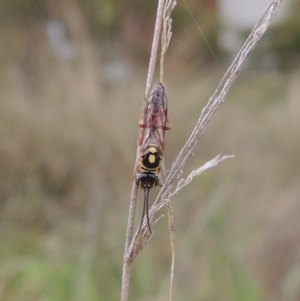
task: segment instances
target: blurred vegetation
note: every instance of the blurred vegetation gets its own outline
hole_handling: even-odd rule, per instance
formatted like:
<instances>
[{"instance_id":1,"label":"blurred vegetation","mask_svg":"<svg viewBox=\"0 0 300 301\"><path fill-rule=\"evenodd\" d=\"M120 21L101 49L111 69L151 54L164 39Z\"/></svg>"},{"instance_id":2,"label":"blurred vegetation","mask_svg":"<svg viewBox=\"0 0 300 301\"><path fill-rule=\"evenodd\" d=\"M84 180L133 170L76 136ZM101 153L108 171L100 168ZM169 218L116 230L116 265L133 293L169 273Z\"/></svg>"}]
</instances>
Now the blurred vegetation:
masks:
<instances>
[{"instance_id":1,"label":"blurred vegetation","mask_svg":"<svg viewBox=\"0 0 300 301\"><path fill-rule=\"evenodd\" d=\"M156 6L154 2L127 1L36 0L26 1L0 1L0 209L0 301L36 300L47 301L117 300L120 294L122 262L129 200L138 131L137 124L141 109ZM300 123L299 83L300 73L296 63L289 69L287 65L284 73L275 70L262 72L252 69L242 73L223 107L216 115L202 138L188 169L192 170L219 153L236 154L235 159L227 161L197 179L176 198L174 205L177 256L174 300L274 300L297 301L300 297L299 220L300 216L299 197ZM184 4L180 2L174 13L174 32L165 72L170 118L174 130L167 133L166 163L168 167L192 129L202 108L222 77L222 73L206 45ZM134 264L130 294L132 300L165 300L168 293L170 252L166 218L158 225L154 237ZM221 63L222 53L217 44L220 21L213 1L189 1L188 5ZM296 62L299 25L293 13L290 19L273 29L265 39L272 41L275 34L273 47ZM289 36L281 34L290 21ZM138 213L142 210L141 194Z\"/></svg>"},{"instance_id":2,"label":"blurred vegetation","mask_svg":"<svg viewBox=\"0 0 300 301\"><path fill-rule=\"evenodd\" d=\"M279 25L274 27L270 33L270 37L273 41L272 45L270 49L276 56L277 60L279 60L281 67L285 69L289 69L295 66L299 66L300 62L299 58L300 56L300 22L299 18L298 13L300 9L300 0L292 0L291 3L291 13L289 18L288 18Z\"/></svg>"},{"instance_id":3,"label":"blurred vegetation","mask_svg":"<svg viewBox=\"0 0 300 301\"><path fill-rule=\"evenodd\" d=\"M300 0L289 0L289 15L280 22L270 27L264 39L261 41L260 46L255 49L251 59L254 69L269 70L279 70L283 72L299 68L300 64L300 21L298 15L300 7ZM249 35L250 31L249 30L240 32L244 40Z\"/></svg>"}]
</instances>

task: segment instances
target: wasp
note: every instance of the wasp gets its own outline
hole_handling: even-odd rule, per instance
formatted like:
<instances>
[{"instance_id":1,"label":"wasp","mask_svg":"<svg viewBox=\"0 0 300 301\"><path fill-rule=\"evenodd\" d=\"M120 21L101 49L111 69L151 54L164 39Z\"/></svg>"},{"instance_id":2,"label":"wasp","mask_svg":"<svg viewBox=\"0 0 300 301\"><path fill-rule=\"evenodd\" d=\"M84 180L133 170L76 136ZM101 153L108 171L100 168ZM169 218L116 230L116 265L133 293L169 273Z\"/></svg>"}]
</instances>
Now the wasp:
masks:
<instances>
[{"instance_id":1,"label":"wasp","mask_svg":"<svg viewBox=\"0 0 300 301\"><path fill-rule=\"evenodd\" d=\"M167 115L168 111L167 104L167 99L165 89L162 83L158 83L153 87L148 100L145 100L143 111L141 115L139 124L140 130L140 134L138 139L138 143L140 150L140 157L136 168L135 177L136 184L144 190L144 203L141 224L140 222L139 232L141 228L145 214L147 218L147 223L150 234L151 234L151 229L149 219L148 206L149 190L157 186L162 186L160 176L163 158L163 154L166 146L165 141L165 131L171 129Z\"/></svg>"}]
</instances>

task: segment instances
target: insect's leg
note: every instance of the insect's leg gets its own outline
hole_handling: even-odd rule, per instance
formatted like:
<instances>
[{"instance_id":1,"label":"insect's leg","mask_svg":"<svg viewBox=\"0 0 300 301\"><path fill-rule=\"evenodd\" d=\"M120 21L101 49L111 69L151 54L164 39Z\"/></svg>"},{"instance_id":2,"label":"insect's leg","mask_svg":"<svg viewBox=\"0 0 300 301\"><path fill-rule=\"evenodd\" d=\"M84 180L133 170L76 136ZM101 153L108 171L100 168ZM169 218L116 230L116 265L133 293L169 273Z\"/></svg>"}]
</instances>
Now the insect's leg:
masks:
<instances>
[{"instance_id":1,"label":"insect's leg","mask_svg":"<svg viewBox=\"0 0 300 301\"><path fill-rule=\"evenodd\" d=\"M140 162L138 162L138 164L136 166L132 180L137 180L137 174L139 174L141 172L140 167Z\"/></svg>"}]
</instances>

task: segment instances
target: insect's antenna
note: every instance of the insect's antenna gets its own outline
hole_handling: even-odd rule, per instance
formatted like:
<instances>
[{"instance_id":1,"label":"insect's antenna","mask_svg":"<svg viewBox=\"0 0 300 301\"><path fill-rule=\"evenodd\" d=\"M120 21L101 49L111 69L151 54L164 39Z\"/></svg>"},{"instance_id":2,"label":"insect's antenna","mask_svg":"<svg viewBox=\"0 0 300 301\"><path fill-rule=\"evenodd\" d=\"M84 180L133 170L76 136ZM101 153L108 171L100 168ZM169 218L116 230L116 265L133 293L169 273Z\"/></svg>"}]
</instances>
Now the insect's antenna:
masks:
<instances>
[{"instance_id":1,"label":"insect's antenna","mask_svg":"<svg viewBox=\"0 0 300 301\"><path fill-rule=\"evenodd\" d=\"M148 200L150 188L145 188L144 191L144 207L146 207L146 213L147 219L147 223L150 234L152 234L149 220L148 204Z\"/></svg>"},{"instance_id":2,"label":"insect's antenna","mask_svg":"<svg viewBox=\"0 0 300 301\"><path fill-rule=\"evenodd\" d=\"M138 232L140 232L142 226L145 213L146 212L147 223L150 234L152 234L149 220L148 203L149 194L150 188L145 188L143 189L144 191L144 203L143 208L142 217Z\"/></svg>"}]
</instances>

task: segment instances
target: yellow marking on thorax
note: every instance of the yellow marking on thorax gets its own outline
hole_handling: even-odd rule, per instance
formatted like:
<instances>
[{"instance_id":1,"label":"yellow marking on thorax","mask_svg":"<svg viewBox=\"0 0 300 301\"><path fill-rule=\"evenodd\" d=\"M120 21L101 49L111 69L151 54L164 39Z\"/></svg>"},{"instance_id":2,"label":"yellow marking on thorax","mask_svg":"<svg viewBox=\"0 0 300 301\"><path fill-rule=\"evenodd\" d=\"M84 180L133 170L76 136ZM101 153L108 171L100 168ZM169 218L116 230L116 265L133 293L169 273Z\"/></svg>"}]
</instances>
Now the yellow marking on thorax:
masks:
<instances>
[{"instance_id":1,"label":"yellow marking on thorax","mask_svg":"<svg viewBox=\"0 0 300 301\"><path fill-rule=\"evenodd\" d=\"M151 164L155 163L156 158L155 155L149 155L148 159Z\"/></svg>"},{"instance_id":2,"label":"yellow marking on thorax","mask_svg":"<svg viewBox=\"0 0 300 301\"><path fill-rule=\"evenodd\" d=\"M149 152L153 153L151 154L157 153L157 149L154 147L150 147L149 150Z\"/></svg>"}]
</instances>

